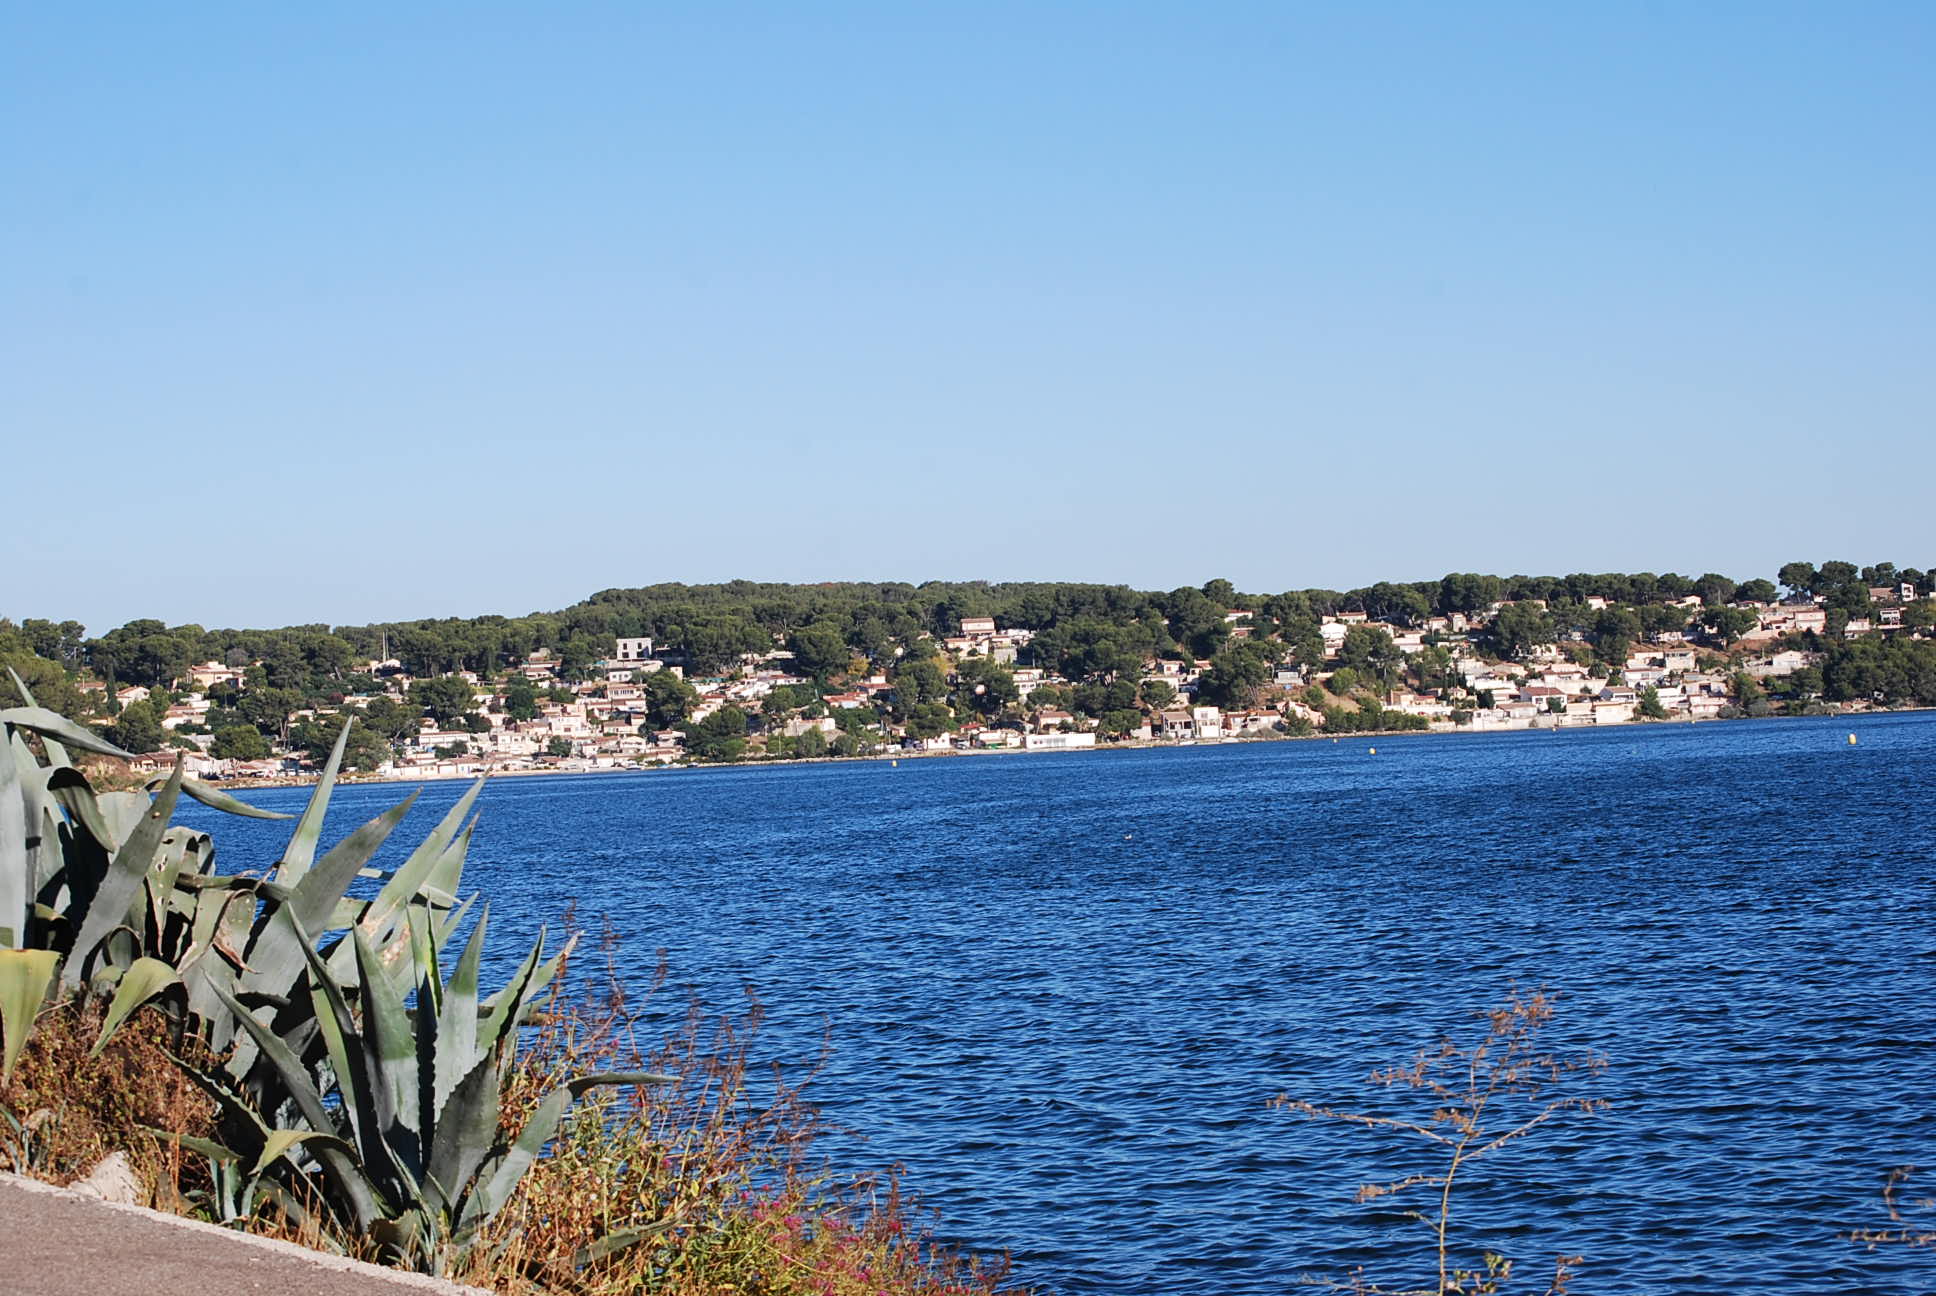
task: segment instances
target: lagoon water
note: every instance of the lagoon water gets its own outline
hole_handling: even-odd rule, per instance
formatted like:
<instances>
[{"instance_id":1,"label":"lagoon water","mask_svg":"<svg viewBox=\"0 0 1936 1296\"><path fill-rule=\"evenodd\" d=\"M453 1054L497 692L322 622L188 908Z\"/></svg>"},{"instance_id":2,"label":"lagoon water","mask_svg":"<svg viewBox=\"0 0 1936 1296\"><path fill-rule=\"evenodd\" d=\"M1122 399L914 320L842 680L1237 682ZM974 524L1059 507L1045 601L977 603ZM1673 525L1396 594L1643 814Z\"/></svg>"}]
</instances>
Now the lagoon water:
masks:
<instances>
[{"instance_id":1,"label":"lagoon water","mask_svg":"<svg viewBox=\"0 0 1936 1296\"><path fill-rule=\"evenodd\" d=\"M1612 1104L1593 1118L1567 1118L1473 1166L1455 1198L1455 1235L1517 1259L1520 1290L1543 1290L1555 1254L1581 1255L1576 1293L1936 1291L1936 1251L1850 1245L1840 1234L1887 1223L1878 1192L1889 1167L1918 1161L1936 1191L1936 714L1467 737L1389 738L500 780L489 786L465 884L492 898L499 969L574 897L584 916L609 915L641 984L664 949L674 983L729 1011L753 988L768 1011L757 1054L801 1065L832 1049L809 1091L830 1119L869 1136L827 1145L855 1169L901 1162L952 1240L1013 1253L1016 1279L1059 1294L1284 1293L1305 1273L1423 1281L1422 1231L1391 1206L1353 1202L1359 1182L1432 1168L1401 1141L1268 1108L1277 1093L1363 1109L1402 1110L1365 1076L1449 1032L1462 1039L1514 983L1562 993L1545 1045L1604 1053L1608 1069L1576 1091ZM187 819L217 827L225 868L266 866L288 830L195 809ZM403 795L391 784L340 790L326 841ZM462 789L433 784L399 837L415 841ZM257 804L294 809L308 793L300 789L248 793Z\"/></svg>"}]
</instances>

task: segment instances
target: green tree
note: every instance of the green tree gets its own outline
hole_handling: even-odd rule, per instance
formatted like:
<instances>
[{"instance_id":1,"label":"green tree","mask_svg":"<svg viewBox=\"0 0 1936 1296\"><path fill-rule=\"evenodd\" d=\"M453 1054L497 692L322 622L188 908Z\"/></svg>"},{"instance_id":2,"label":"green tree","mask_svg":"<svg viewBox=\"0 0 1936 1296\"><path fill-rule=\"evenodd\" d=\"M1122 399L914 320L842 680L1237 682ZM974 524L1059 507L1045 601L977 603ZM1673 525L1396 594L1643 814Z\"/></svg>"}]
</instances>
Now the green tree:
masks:
<instances>
[{"instance_id":1,"label":"green tree","mask_svg":"<svg viewBox=\"0 0 1936 1296\"><path fill-rule=\"evenodd\" d=\"M209 753L216 758L249 761L260 760L269 756L270 750L267 740L253 725L232 725L217 732Z\"/></svg>"},{"instance_id":2,"label":"green tree","mask_svg":"<svg viewBox=\"0 0 1936 1296\"><path fill-rule=\"evenodd\" d=\"M10 643L5 635L0 634L0 706L20 706L24 701L7 669L18 674L39 705L69 717L80 717L92 709L87 697L80 692L61 665L26 648L25 643Z\"/></svg>"},{"instance_id":3,"label":"green tree","mask_svg":"<svg viewBox=\"0 0 1936 1296\"><path fill-rule=\"evenodd\" d=\"M505 687L504 713L513 720L522 722L535 719L538 713L537 690L528 680L519 677L511 680Z\"/></svg>"},{"instance_id":4,"label":"green tree","mask_svg":"<svg viewBox=\"0 0 1936 1296\"><path fill-rule=\"evenodd\" d=\"M1730 644L1758 625L1758 618L1752 610L1723 605L1706 608L1702 615L1701 621L1725 646Z\"/></svg>"},{"instance_id":5,"label":"green tree","mask_svg":"<svg viewBox=\"0 0 1936 1296\"><path fill-rule=\"evenodd\" d=\"M1640 690L1635 713L1638 717L1648 720L1664 720L1668 718L1667 713L1656 688L1650 685Z\"/></svg>"},{"instance_id":6,"label":"green tree","mask_svg":"<svg viewBox=\"0 0 1936 1296\"><path fill-rule=\"evenodd\" d=\"M1756 578L1743 583L1735 590L1735 597L1738 601L1764 603L1775 601L1779 597L1775 584L1763 578Z\"/></svg>"},{"instance_id":7,"label":"green tree","mask_svg":"<svg viewBox=\"0 0 1936 1296\"><path fill-rule=\"evenodd\" d=\"M804 673L817 677L823 677L845 669L853 652L842 629L831 622L822 621L806 626L795 632L787 642L796 663Z\"/></svg>"},{"instance_id":8,"label":"green tree","mask_svg":"<svg viewBox=\"0 0 1936 1296\"><path fill-rule=\"evenodd\" d=\"M1700 597L1704 606L1711 607L1731 602L1737 595L1737 583L1726 576L1711 572L1703 575L1695 580L1695 591Z\"/></svg>"},{"instance_id":9,"label":"green tree","mask_svg":"<svg viewBox=\"0 0 1936 1296\"><path fill-rule=\"evenodd\" d=\"M1198 700L1227 709L1243 709L1252 704L1261 685L1271 677L1271 661L1263 648L1251 640L1237 640L1219 653L1198 680ZM1390 641L1387 635L1385 641L1388 646Z\"/></svg>"},{"instance_id":10,"label":"green tree","mask_svg":"<svg viewBox=\"0 0 1936 1296\"><path fill-rule=\"evenodd\" d=\"M300 721L291 728L289 742L293 748L303 753L313 762L323 761L332 749L342 726L353 718L346 713L337 713ZM352 728L345 748L344 763L347 768L365 772L374 771L395 756L388 742L365 725L358 723Z\"/></svg>"},{"instance_id":11,"label":"green tree","mask_svg":"<svg viewBox=\"0 0 1936 1296\"><path fill-rule=\"evenodd\" d=\"M560 736L550 738L546 744L546 752L550 757L561 758L572 756L573 744L569 739Z\"/></svg>"},{"instance_id":12,"label":"green tree","mask_svg":"<svg viewBox=\"0 0 1936 1296\"><path fill-rule=\"evenodd\" d=\"M712 761L728 761L736 759L745 752L750 717L738 707L728 706L719 709L700 721L686 721L678 727L686 734L686 751L697 759Z\"/></svg>"},{"instance_id":13,"label":"green tree","mask_svg":"<svg viewBox=\"0 0 1936 1296\"><path fill-rule=\"evenodd\" d=\"M1172 685L1164 680L1157 679L1144 682L1140 690L1141 700L1152 709L1159 710L1169 706L1176 698L1176 691Z\"/></svg>"},{"instance_id":14,"label":"green tree","mask_svg":"<svg viewBox=\"0 0 1936 1296\"><path fill-rule=\"evenodd\" d=\"M913 659L903 659L889 677L893 687L893 706L897 715L905 717L922 704L940 701L947 695L946 682L940 667L931 657L918 657Z\"/></svg>"},{"instance_id":15,"label":"green tree","mask_svg":"<svg viewBox=\"0 0 1936 1296\"><path fill-rule=\"evenodd\" d=\"M446 730L461 727L463 718L475 708L475 689L469 682L459 676L448 675L435 678L414 681L408 691L408 700L433 718L439 727Z\"/></svg>"},{"instance_id":16,"label":"green tree","mask_svg":"<svg viewBox=\"0 0 1936 1296\"><path fill-rule=\"evenodd\" d=\"M909 711L905 724L907 733L912 737L922 739L937 737L955 728L954 717L948 707L939 703L919 703Z\"/></svg>"},{"instance_id":17,"label":"green tree","mask_svg":"<svg viewBox=\"0 0 1936 1296\"><path fill-rule=\"evenodd\" d=\"M364 706L362 724L389 742L397 742L418 731L423 714L420 708L396 701L386 696L378 696Z\"/></svg>"},{"instance_id":18,"label":"green tree","mask_svg":"<svg viewBox=\"0 0 1936 1296\"><path fill-rule=\"evenodd\" d=\"M1381 629L1363 625L1354 625L1348 629L1339 649L1338 659L1341 665L1351 667L1361 675L1375 676L1383 683L1390 684L1404 668L1405 656L1395 645L1390 635Z\"/></svg>"},{"instance_id":19,"label":"green tree","mask_svg":"<svg viewBox=\"0 0 1936 1296\"><path fill-rule=\"evenodd\" d=\"M1522 601L1510 603L1501 608L1492 625L1490 638L1501 656L1516 660L1524 659L1536 646L1553 643L1556 637L1551 618L1544 610L1531 603Z\"/></svg>"},{"instance_id":20,"label":"green tree","mask_svg":"<svg viewBox=\"0 0 1936 1296\"><path fill-rule=\"evenodd\" d=\"M278 741L288 743L292 713L304 706L303 696L296 690L263 685L244 690L236 699L236 708L244 720L266 733L273 734Z\"/></svg>"},{"instance_id":21,"label":"green tree","mask_svg":"<svg viewBox=\"0 0 1936 1296\"><path fill-rule=\"evenodd\" d=\"M1812 597L1820 586L1821 578L1814 564L1803 562L1790 562L1782 566L1777 573L1777 580L1795 596Z\"/></svg>"},{"instance_id":22,"label":"green tree","mask_svg":"<svg viewBox=\"0 0 1936 1296\"><path fill-rule=\"evenodd\" d=\"M109 730L109 740L126 751L138 754L156 751L164 745L166 734L155 711L148 701L135 701L124 707Z\"/></svg>"},{"instance_id":23,"label":"green tree","mask_svg":"<svg viewBox=\"0 0 1936 1296\"><path fill-rule=\"evenodd\" d=\"M964 705L985 716L993 716L1019 701L1020 694L1011 671L991 659L978 657L965 660L957 670L957 695Z\"/></svg>"},{"instance_id":24,"label":"green tree","mask_svg":"<svg viewBox=\"0 0 1936 1296\"><path fill-rule=\"evenodd\" d=\"M666 730L677 727L683 723L697 701L697 691L686 681L668 670L660 670L644 677L643 689L648 721L655 729Z\"/></svg>"}]
</instances>

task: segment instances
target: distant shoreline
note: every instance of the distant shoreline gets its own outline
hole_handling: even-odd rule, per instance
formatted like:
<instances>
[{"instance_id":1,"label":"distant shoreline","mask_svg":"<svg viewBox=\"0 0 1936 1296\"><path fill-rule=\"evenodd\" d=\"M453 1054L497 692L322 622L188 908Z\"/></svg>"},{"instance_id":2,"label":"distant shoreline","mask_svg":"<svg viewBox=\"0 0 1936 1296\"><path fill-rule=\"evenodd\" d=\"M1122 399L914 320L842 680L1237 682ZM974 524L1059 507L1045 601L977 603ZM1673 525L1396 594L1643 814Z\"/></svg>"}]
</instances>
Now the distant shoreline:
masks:
<instances>
[{"instance_id":1,"label":"distant shoreline","mask_svg":"<svg viewBox=\"0 0 1936 1296\"><path fill-rule=\"evenodd\" d=\"M705 769L729 769L954 758L1092 754L1119 751L1216 747L1276 742L1386 740L1456 736L1483 737L1541 732L1583 732L1686 727L1786 719L1841 719L1922 712L1936 708L1895 707L1826 713L1815 716L1776 716L1640 721L1617 725L1539 725L1501 729L1380 730L1333 735L1320 731L1305 735L1276 734L1184 740L1157 739L1120 741L1094 747L1049 749L997 748L941 751L906 751L812 758L787 757L717 762L668 763L645 766L487 770L479 774L412 774L396 775L344 774L337 779L339 785L422 784L469 781L482 776L496 778L565 777L666 773ZM280 778L224 780L216 785L225 790L258 790L315 786L320 777L313 773Z\"/></svg>"}]
</instances>

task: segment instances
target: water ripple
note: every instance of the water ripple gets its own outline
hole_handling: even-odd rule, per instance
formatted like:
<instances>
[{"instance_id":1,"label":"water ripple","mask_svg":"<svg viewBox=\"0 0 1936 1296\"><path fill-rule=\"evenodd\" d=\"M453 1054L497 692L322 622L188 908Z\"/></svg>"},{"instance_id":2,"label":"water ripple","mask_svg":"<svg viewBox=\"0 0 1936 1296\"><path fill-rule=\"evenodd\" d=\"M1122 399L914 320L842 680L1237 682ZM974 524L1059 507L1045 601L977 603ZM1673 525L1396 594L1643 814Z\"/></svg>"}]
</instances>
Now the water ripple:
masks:
<instances>
[{"instance_id":1,"label":"water ripple","mask_svg":"<svg viewBox=\"0 0 1936 1296\"><path fill-rule=\"evenodd\" d=\"M572 899L612 917L641 976L664 947L678 983L727 1008L752 986L771 1013L760 1047L773 1061L811 1060L830 1029L833 1054L811 1090L832 1120L870 1136L829 1146L857 1167L901 1160L961 1243L1014 1250L1018 1277L1064 1293L1280 1293L1309 1272L1417 1279L1430 1260L1414 1223L1351 1196L1357 1184L1423 1167L1400 1143L1266 1108L1273 1093L1375 1107L1365 1074L1470 1021L1514 981L1565 991L1551 1045L1607 1053L1603 1115L1557 1127L1478 1168L1461 1190L1460 1227L1537 1276L1558 1253L1585 1255L1578 1292L1936 1291L1936 1255L1847 1245L1837 1234L1882 1221L1877 1191L1888 1166L1936 1159L1936 925L1930 920L1935 717L1861 720L1859 747L1842 744L1846 719L1380 742L1294 744L501 782L490 787L469 881L492 895L501 957ZM225 864L266 863L284 829L221 820ZM395 789L354 788L339 796L330 831L342 832L396 796ZM440 809L458 789L433 786L423 800Z\"/></svg>"}]
</instances>

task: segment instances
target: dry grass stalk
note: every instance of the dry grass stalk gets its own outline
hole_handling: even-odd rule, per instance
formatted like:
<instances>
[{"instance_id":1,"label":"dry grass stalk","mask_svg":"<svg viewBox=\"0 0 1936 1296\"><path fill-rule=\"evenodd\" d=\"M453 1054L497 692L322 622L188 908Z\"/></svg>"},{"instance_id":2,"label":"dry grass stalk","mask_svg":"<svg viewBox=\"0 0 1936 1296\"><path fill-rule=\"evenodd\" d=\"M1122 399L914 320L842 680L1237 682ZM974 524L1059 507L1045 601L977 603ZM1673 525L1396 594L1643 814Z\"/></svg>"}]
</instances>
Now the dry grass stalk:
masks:
<instances>
[{"instance_id":1,"label":"dry grass stalk","mask_svg":"<svg viewBox=\"0 0 1936 1296\"><path fill-rule=\"evenodd\" d=\"M594 1070L641 1069L676 1075L679 1083L647 1091L621 1090L587 1097L491 1228L471 1270L456 1277L494 1290L600 1296L644 1292L699 1296L754 1292L793 1296L990 1296L1002 1289L1007 1265L964 1258L936 1244L891 1175L842 1179L815 1160L812 1141L825 1127L800 1092L812 1074L792 1079L775 1071L764 1088L749 1082L747 1056L761 1017L756 1003L738 1021L689 1012L681 1029L655 1048L641 1046L641 1012L630 1002L614 969L614 940L606 932L602 972L575 1002L556 988L523 1050L503 1110L507 1128L521 1125L530 1107L560 1076ZM601 1239L634 1239L632 1245L602 1253Z\"/></svg>"},{"instance_id":2,"label":"dry grass stalk","mask_svg":"<svg viewBox=\"0 0 1936 1296\"><path fill-rule=\"evenodd\" d=\"M1847 1234L1848 1240L1865 1244L1870 1251L1881 1245L1896 1245L1920 1248L1936 1246L1936 1226L1926 1222L1916 1223L1903 1213L1898 1197L1899 1191L1916 1172L1916 1165L1904 1165L1892 1169L1888 1174L1882 1192L1882 1198L1892 1226L1882 1229L1858 1228ZM1936 1211L1936 1199L1921 1197L1908 1203L1925 1221Z\"/></svg>"},{"instance_id":3,"label":"dry grass stalk","mask_svg":"<svg viewBox=\"0 0 1936 1296\"><path fill-rule=\"evenodd\" d=\"M1369 1080L1382 1088L1410 1090L1431 1104L1429 1113L1412 1119L1342 1110L1280 1095L1270 1104L1308 1117L1408 1135L1429 1142L1442 1160L1431 1170L1360 1187L1355 1199L1362 1202L1427 1189L1432 1207L1405 1212L1431 1230L1437 1268L1436 1285L1392 1289L1368 1280L1361 1269L1347 1281L1315 1280L1321 1286L1384 1296L1445 1296L1502 1292L1512 1275L1512 1261L1487 1251L1479 1268L1453 1263L1453 1190L1461 1174L1475 1162L1531 1134L1566 1113L1589 1114L1605 1107L1604 1100L1556 1092L1561 1083L1603 1072L1606 1059L1593 1053L1565 1059L1537 1050L1534 1037L1552 1018L1557 995L1541 990L1526 996L1515 988L1504 1003L1486 1013L1487 1029L1478 1042L1462 1046L1447 1037L1434 1049L1421 1050L1409 1065L1374 1071ZM1558 1257L1548 1295L1565 1291L1580 1257Z\"/></svg>"}]
</instances>

